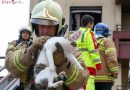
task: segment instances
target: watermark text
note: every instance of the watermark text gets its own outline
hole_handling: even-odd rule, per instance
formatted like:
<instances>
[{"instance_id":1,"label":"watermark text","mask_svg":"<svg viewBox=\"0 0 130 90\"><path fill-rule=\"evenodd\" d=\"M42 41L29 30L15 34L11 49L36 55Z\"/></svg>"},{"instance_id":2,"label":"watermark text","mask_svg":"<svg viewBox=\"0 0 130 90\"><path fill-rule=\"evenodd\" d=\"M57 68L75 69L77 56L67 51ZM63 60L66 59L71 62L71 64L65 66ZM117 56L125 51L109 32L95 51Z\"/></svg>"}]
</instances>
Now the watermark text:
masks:
<instances>
[{"instance_id":1,"label":"watermark text","mask_svg":"<svg viewBox=\"0 0 130 90\"><path fill-rule=\"evenodd\" d=\"M22 4L24 3L20 0L2 0L1 4Z\"/></svg>"}]
</instances>

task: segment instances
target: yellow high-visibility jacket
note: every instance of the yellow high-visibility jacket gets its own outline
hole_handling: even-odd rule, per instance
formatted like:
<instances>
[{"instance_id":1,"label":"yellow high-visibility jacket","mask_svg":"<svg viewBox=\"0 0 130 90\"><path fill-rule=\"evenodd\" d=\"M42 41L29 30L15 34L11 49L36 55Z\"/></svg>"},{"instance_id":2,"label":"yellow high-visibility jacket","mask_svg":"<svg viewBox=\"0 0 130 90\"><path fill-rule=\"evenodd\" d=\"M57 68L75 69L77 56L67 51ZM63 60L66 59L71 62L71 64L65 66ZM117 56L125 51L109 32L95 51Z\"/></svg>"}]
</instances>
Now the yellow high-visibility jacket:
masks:
<instances>
[{"instance_id":1,"label":"yellow high-visibility jacket","mask_svg":"<svg viewBox=\"0 0 130 90\"><path fill-rule=\"evenodd\" d=\"M96 68L99 69L101 68L101 62L99 52L97 48L97 43L93 32L92 32L90 28L82 28L82 26L79 30L74 33L71 37L73 40L76 40L77 46L81 52L81 57L82 55L84 62L85 60L85 64L90 73L90 75L94 75L95 77L96 73Z\"/></svg>"},{"instance_id":2,"label":"yellow high-visibility jacket","mask_svg":"<svg viewBox=\"0 0 130 90\"><path fill-rule=\"evenodd\" d=\"M102 38L101 38L97 40L99 47L100 57L101 55L102 68L101 70L97 70L97 74L95 78L95 81L98 82L113 82L116 77L117 79L118 71L118 65L117 58L117 54L114 42L109 38L104 38L106 37Z\"/></svg>"}]
</instances>

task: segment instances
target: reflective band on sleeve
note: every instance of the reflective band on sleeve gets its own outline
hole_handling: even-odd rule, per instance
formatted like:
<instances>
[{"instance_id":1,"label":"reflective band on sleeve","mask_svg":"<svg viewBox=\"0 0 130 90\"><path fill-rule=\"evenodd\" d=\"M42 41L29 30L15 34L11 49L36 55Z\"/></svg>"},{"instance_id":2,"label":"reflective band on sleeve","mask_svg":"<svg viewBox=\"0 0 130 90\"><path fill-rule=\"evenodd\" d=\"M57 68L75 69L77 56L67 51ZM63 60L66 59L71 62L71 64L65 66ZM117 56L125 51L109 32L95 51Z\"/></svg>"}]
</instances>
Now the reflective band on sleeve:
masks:
<instances>
[{"instance_id":1,"label":"reflective band on sleeve","mask_svg":"<svg viewBox=\"0 0 130 90\"><path fill-rule=\"evenodd\" d=\"M86 48L79 48L80 51L88 51L88 49Z\"/></svg>"},{"instance_id":2,"label":"reflective band on sleeve","mask_svg":"<svg viewBox=\"0 0 130 90\"><path fill-rule=\"evenodd\" d=\"M111 51L116 51L116 49L114 48L108 48L105 52L105 54Z\"/></svg>"},{"instance_id":3,"label":"reflective band on sleeve","mask_svg":"<svg viewBox=\"0 0 130 90\"><path fill-rule=\"evenodd\" d=\"M113 71L118 71L118 67L112 67L114 68L110 68L110 71L115 72Z\"/></svg>"},{"instance_id":4,"label":"reflective band on sleeve","mask_svg":"<svg viewBox=\"0 0 130 90\"><path fill-rule=\"evenodd\" d=\"M95 80L113 80L113 78L109 76L95 76Z\"/></svg>"},{"instance_id":5,"label":"reflective band on sleeve","mask_svg":"<svg viewBox=\"0 0 130 90\"><path fill-rule=\"evenodd\" d=\"M89 51L90 54L98 52L97 48L96 50Z\"/></svg>"},{"instance_id":6,"label":"reflective band on sleeve","mask_svg":"<svg viewBox=\"0 0 130 90\"><path fill-rule=\"evenodd\" d=\"M96 59L92 61L96 62L101 62L101 60L99 59Z\"/></svg>"},{"instance_id":7,"label":"reflective band on sleeve","mask_svg":"<svg viewBox=\"0 0 130 90\"><path fill-rule=\"evenodd\" d=\"M101 50L105 50L105 47L101 47L100 45L99 49Z\"/></svg>"},{"instance_id":8,"label":"reflective band on sleeve","mask_svg":"<svg viewBox=\"0 0 130 90\"><path fill-rule=\"evenodd\" d=\"M68 86L76 80L79 72L78 68L77 70L75 65L74 67L74 71L73 71L71 76L65 81L65 84Z\"/></svg>"},{"instance_id":9,"label":"reflective band on sleeve","mask_svg":"<svg viewBox=\"0 0 130 90\"><path fill-rule=\"evenodd\" d=\"M17 50L14 55L14 57L13 62L15 66L16 66L18 70L22 71L22 72L27 70L27 67L23 66L19 61L19 56L20 58L19 52L20 54L21 50Z\"/></svg>"},{"instance_id":10,"label":"reflective band on sleeve","mask_svg":"<svg viewBox=\"0 0 130 90\"><path fill-rule=\"evenodd\" d=\"M77 58L78 61L81 62L83 61L83 59L81 55L80 54Z\"/></svg>"},{"instance_id":11,"label":"reflective band on sleeve","mask_svg":"<svg viewBox=\"0 0 130 90\"><path fill-rule=\"evenodd\" d=\"M84 36L87 31L88 30L85 30L82 35L81 40L81 42L84 42Z\"/></svg>"}]
</instances>

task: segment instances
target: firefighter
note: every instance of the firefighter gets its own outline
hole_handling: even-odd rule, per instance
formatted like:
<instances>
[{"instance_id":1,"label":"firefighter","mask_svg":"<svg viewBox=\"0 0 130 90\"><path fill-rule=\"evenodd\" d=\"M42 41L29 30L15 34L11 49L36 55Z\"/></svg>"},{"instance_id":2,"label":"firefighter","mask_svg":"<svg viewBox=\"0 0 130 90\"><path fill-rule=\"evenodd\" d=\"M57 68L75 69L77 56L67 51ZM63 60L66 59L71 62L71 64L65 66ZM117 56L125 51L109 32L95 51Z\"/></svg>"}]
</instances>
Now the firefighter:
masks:
<instances>
[{"instance_id":1,"label":"firefighter","mask_svg":"<svg viewBox=\"0 0 130 90\"><path fill-rule=\"evenodd\" d=\"M24 26L20 28L19 31L19 40L18 38L19 42L25 41L29 41L31 39L31 35L32 31L30 26Z\"/></svg>"},{"instance_id":2,"label":"firefighter","mask_svg":"<svg viewBox=\"0 0 130 90\"><path fill-rule=\"evenodd\" d=\"M34 65L36 61L39 51L40 50L41 50L44 44L47 40L49 37L60 36L60 34L58 34L63 32L60 30L64 30L62 26L62 21L63 15L62 10L59 4L51 0L45 0L47 1L43 1L37 4L36 5L33 9L31 15L31 20L32 29L35 33L36 37L37 36L34 40L31 46L25 49L22 49L22 52L18 53L20 54L18 58L18 59L22 59L23 56L25 61L25 59L29 59L31 63L32 60L33 62L32 66L31 64L27 71L28 73L26 77L27 77L25 84L26 85L25 90L29 88L31 89L29 90L38 90L35 87L35 82L33 82L34 78L33 75L33 71ZM75 76L75 73L72 73L72 78L71 76L69 82L66 83L72 83L76 80L76 76L78 74L80 74L76 72L76 74ZM82 63L83 61L80 54L75 52L76 53L75 56L77 56L78 60L79 58ZM71 64L69 62L69 64L63 63L63 65L60 67L65 66L67 66L64 68L68 68ZM68 87L64 85L64 87L59 90L69 90L69 88ZM6 57L15 57L13 56L9 56L11 55L7 54Z\"/></svg>"},{"instance_id":3,"label":"firefighter","mask_svg":"<svg viewBox=\"0 0 130 90\"><path fill-rule=\"evenodd\" d=\"M99 54L97 46L97 44L94 33L91 31L93 27L94 19L92 16L88 15L84 15L81 19L81 26L78 31L77 31L70 37L75 40L76 40L77 44L77 46L81 52L81 57L82 55L84 62L85 60L86 70L87 68L90 74L90 76L89 77L86 85L84 85L84 90L95 90L94 79L95 74L96 76L96 69L100 70L101 68L101 63Z\"/></svg>"},{"instance_id":4,"label":"firefighter","mask_svg":"<svg viewBox=\"0 0 130 90\"><path fill-rule=\"evenodd\" d=\"M31 28L29 27L31 26L24 26L20 28L19 31L19 36L18 40L15 40L9 43L8 46L7 51L6 49L6 54L8 57L9 53L10 53L14 51L15 50L22 48L28 47L32 44L32 40L30 39L32 32ZM24 80L23 82L24 79L23 76L21 77L20 78L20 86L16 86L14 90L21 90L24 88L23 85ZM6 63L5 65L7 69L8 70L9 70L8 66ZM7 61L6 62L7 64Z\"/></svg>"},{"instance_id":5,"label":"firefighter","mask_svg":"<svg viewBox=\"0 0 130 90\"><path fill-rule=\"evenodd\" d=\"M95 78L95 89L98 90L111 90L115 79L117 79L118 73L118 69L117 54L114 42L113 41L113 40L108 37L108 36L112 35L108 32L110 32L109 28L106 24L102 23L97 23L95 26L94 31L97 39L100 55L102 64L102 68L101 70L97 70L97 74Z\"/></svg>"},{"instance_id":6,"label":"firefighter","mask_svg":"<svg viewBox=\"0 0 130 90\"><path fill-rule=\"evenodd\" d=\"M16 39L16 45L17 45L22 42L24 41L27 42L32 42L31 36L32 32L31 27L27 25L28 26L24 26L19 29L19 37L17 41Z\"/></svg>"},{"instance_id":7,"label":"firefighter","mask_svg":"<svg viewBox=\"0 0 130 90\"><path fill-rule=\"evenodd\" d=\"M63 25L64 24L63 21L65 20L63 16L63 13L60 5L55 2L51 0L46 0L46 1L44 1L38 4L33 8L33 10L32 10L31 22L33 29L35 31L36 36L40 37L39 36L44 36L47 35L47 36L51 36L52 37L52 36L60 36L60 33L65 32L60 30L64 30L63 28L64 28ZM81 59L79 60L80 62L85 62L82 60L81 55L79 54L79 51L75 52L74 54L78 59ZM72 73L72 75L75 75L75 78L74 77L73 78L71 77L70 78L68 77L68 79L71 79L71 81L70 82L65 82L65 83L70 83L70 84L72 83L75 82L76 79L75 78L78 78L76 77L77 75L75 75L76 73ZM69 88L65 84L63 87L64 90L69 90ZM66 66L65 65L63 65L60 68L66 68ZM49 30L51 28L52 30ZM65 80L68 81L68 80ZM79 74L79 72L78 73ZM69 69L68 69L69 70ZM61 90L62 90L62 89Z\"/></svg>"},{"instance_id":8,"label":"firefighter","mask_svg":"<svg viewBox=\"0 0 130 90\"><path fill-rule=\"evenodd\" d=\"M12 49L13 51L16 46L17 46L18 49L18 44L22 43L26 43L25 47L28 46L30 46L32 44L32 40L31 37L32 31L30 27L31 26L24 26L20 28L19 31L19 36L18 40L14 40L11 42L10 42L6 51L7 54L8 52L8 50ZM12 45L13 45L13 46L12 47Z\"/></svg>"}]
</instances>

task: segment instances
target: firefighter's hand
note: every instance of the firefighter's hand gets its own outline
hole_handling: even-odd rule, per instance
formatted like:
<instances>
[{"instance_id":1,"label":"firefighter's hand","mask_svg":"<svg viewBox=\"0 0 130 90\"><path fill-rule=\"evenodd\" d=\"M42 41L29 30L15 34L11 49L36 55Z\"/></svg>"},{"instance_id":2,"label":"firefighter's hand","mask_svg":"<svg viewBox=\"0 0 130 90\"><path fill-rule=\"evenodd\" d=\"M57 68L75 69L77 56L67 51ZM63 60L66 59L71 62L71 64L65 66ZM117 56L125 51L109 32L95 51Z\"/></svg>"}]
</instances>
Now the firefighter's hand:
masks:
<instances>
[{"instance_id":1,"label":"firefighter's hand","mask_svg":"<svg viewBox=\"0 0 130 90\"><path fill-rule=\"evenodd\" d=\"M8 47L6 51L6 54L10 52L10 51L14 51L16 46L16 40L13 41L8 43Z\"/></svg>"},{"instance_id":2,"label":"firefighter's hand","mask_svg":"<svg viewBox=\"0 0 130 90\"><path fill-rule=\"evenodd\" d=\"M48 36L42 36L37 38L36 38L33 43L34 44L32 44L34 48L42 49L42 48L45 43L49 38Z\"/></svg>"},{"instance_id":3,"label":"firefighter's hand","mask_svg":"<svg viewBox=\"0 0 130 90\"><path fill-rule=\"evenodd\" d=\"M20 43L15 47L15 50L23 49L27 48L27 43L28 42L24 41Z\"/></svg>"},{"instance_id":4,"label":"firefighter's hand","mask_svg":"<svg viewBox=\"0 0 130 90\"><path fill-rule=\"evenodd\" d=\"M42 49L42 48L45 43L49 38L48 36L42 36L37 38L36 38L33 43L28 49L32 54L38 53L37 52L37 51Z\"/></svg>"}]
</instances>

